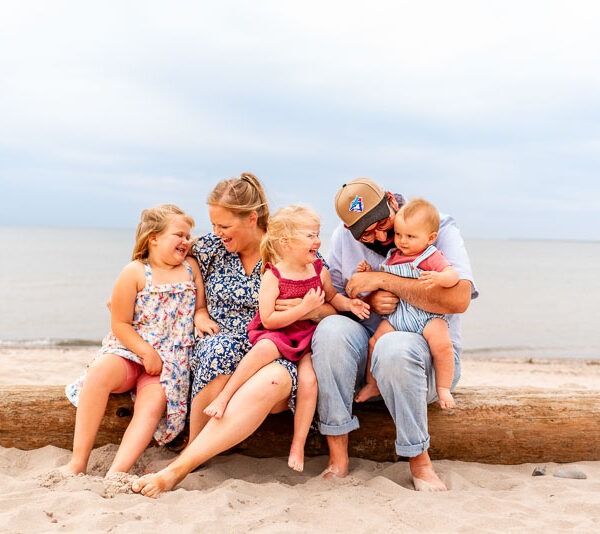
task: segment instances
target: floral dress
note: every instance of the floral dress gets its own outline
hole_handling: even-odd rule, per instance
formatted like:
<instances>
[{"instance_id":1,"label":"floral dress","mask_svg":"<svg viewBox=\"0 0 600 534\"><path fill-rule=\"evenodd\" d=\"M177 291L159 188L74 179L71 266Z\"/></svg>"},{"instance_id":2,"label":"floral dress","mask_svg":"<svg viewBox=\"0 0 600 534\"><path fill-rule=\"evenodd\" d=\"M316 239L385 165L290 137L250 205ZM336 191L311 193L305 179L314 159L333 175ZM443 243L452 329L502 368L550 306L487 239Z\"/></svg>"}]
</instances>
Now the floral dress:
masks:
<instances>
[{"instance_id":1,"label":"floral dress","mask_svg":"<svg viewBox=\"0 0 600 534\"><path fill-rule=\"evenodd\" d=\"M188 262L184 261L191 279L181 283L152 285L152 272L148 263L144 263L146 284L136 297L132 325L138 334L158 352L163 363L160 379L167 401L166 416L161 419L154 434L155 439L160 446L173 440L183 429L186 419L189 384L189 361L194 342L194 317L196 298L196 288L193 278L193 271ZM117 355L143 365L143 360L124 346L111 331L104 339L96 358L108 353ZM76 407L86 374L85 373L76 382L65 387L67 396Z\"/></svg>"},{"instance_id":2,"label":"floral dress","mask_svg":"<svg viewBox=\"0 0 600 534\"><path fill-rule=\"evenodd\" d=\"M191 398L195 398L198 392L219 375L232 375L241 359L252 347L248 338L247 329L248 325L258 311L258 298L262 261L258 262L251 274L247 275L237 253L228 252L219 238L213 234L208 234L198 238L192 246L191 253L199 263L203 278L208 312L213 320L218 323L220 329L219 333L197 339L191 356L192 384ZM290 408L294 409L297 384L297 366L292 362L281 358L275 361L287 369L292 379L292 391L289 403Z\"/></svg>"}]
</instances>

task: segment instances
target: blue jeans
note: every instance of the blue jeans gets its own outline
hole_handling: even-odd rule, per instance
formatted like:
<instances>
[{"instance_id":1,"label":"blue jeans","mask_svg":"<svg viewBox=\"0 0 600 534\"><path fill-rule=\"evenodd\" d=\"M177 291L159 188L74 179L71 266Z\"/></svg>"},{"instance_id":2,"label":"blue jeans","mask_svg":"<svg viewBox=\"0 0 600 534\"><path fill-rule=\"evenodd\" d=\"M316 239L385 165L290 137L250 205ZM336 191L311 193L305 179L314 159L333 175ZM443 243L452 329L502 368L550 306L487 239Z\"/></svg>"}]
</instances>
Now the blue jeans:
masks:
<instances>
[{"instance_id":1,"label":"blue jeans","mask_svg":"<svg viewBox=\"0 0 600 534\"><path fill-rule=\"evenodd\" d=\"M371 369L383 399L396 425L396 453L403 457L415 457L427 450L430 442L427 425L427 405L437 399L432 357L426 340L419 333L393 332L383 336L378 340L372 356ZM318 326L312 340L312 362L319 384L318 411L320 420L319 429L323 435L344 435L359 427L358 418L351 413L355 392L364 384L370 332L358 322L340 315L326 317ZM455 365L452 389L456 386L461 374L460 360L455 352Z\"/></svg>"}]
</instances>

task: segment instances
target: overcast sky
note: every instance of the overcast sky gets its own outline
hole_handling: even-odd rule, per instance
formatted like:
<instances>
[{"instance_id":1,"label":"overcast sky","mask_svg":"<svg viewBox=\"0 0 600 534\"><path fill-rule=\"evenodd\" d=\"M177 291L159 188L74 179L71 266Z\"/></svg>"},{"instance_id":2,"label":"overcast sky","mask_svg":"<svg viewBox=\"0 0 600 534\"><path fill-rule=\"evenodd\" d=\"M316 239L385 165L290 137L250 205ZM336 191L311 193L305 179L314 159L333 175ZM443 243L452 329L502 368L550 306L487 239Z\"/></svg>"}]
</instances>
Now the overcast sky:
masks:
<instances>
[{"instance_id":1,"label":"overcast sky","mask_svg":"<svg viewBox=\"0 0 600 534\"><path fill-rule=\"evenodd\" d=\"M3 1L0 22L0 224L114 227L134 227L141 208L172 201L192 213L201 229L208 229L205 196L219 180L250 170L263 180L273 208L295 202L312 205L322 216L326 233L334 227L333 196L342 183L360 175L373 178L388 190L431 199L441 211L454 215L467 238L600 239L600 2L544 1L337 2L317 1L122 2L26 1Z\"/></svg>"}]
</instances>

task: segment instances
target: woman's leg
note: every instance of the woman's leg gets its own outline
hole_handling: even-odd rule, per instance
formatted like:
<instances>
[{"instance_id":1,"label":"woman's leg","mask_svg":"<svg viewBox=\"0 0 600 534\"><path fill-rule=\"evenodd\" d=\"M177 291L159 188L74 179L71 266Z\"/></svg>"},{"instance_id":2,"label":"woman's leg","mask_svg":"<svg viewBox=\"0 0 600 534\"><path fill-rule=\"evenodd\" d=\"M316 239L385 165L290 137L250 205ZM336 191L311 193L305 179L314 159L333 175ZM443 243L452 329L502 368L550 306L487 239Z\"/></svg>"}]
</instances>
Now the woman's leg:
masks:
<instances>
[{"instance_id":1,"label":"woman's leg","mask_svg":"<svg viewBox=\"0 0 600 534\"><path fill-rule=\"evenodd\" d=\"M216 398L205 408L204 413L209 416L220 419L223 415L231 398L240 387L252 376L260 369L282 356L274 342L268 339L262 339L242 358L235 371Z\"/></svg>"},{"instance_id":2,"label":"woman's leg","mask_svg":"<svg viewBox=\"0 0 600 534\"><path fill-rule=\"evenodd\" d=\"M128 472L149 444L160 420L166 409L166 399L162 385L158 382L146 385L137 391L132 419L125 432L115 457L107 474L115 472Z\"/></svg>"},{"instance_id":3,"label":"woman's leg","mask_svg":"<svg viewBox=\"0 0 600 534\"><path fill-rule=\"evenodd\" d=\"M252 434L260 425L271 411L279 410L290 396L292 383L290 375L284 367L276 363L271 363L261 369L239 388L230 401L228 407L221 419L212 418L198 435L174 461L158 473L144 476L132 484L132 490L149 497L156 497L161 493L173 488L200 464L237 444Z\"/></svg>"},{"instance_id":4,"label":"woman's leg","mask_svg":"<svg viewBox=\"0 0 600 534\"><path fill-rule=\"evenodd\" d=\"M296 401L296 408L294 416L294 432L287 466L296 471L302 472L304 465L304 451L306 440L315 411L318 391L318 386L316 376L312 364L311 354L307 353L298 363L298 387Z\"/></svg>"},{"instance_id":5,"label":"woman's leg","mask_svg":"<svg viewBox=\"0 0 600 534\"><path fill-rule=\"evenodd\" d=\"M119 390L121 386L127 379L127 369L120 356L113 354L105 354L93 363L88 371L79 397L74 431L73 452L71 459L61 470L73 474L86 473L89 459L102 418L104 414L110 393Z\"/></svg>"}]
</instances>

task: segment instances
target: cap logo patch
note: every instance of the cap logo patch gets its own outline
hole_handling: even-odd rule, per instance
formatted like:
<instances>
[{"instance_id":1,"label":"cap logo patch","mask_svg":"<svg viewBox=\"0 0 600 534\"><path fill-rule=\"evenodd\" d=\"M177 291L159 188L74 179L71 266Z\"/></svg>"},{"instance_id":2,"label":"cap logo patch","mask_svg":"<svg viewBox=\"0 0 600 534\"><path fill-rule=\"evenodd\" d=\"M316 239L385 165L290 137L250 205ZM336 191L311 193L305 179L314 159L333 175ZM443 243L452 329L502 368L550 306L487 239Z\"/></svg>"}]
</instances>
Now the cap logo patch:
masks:
<instances>
[{"instance_id":1,"label":"cap logo patch","mask_svg":"<svg viewBox=\"0 0 600 534\"><path fill-rule=\"evenodd\" d=\"M363 201L363 197L359 197L357 194L350 204L349 211L352 212L358 212L362 213L364 210Z\"/></svg>"}]
</instances>

